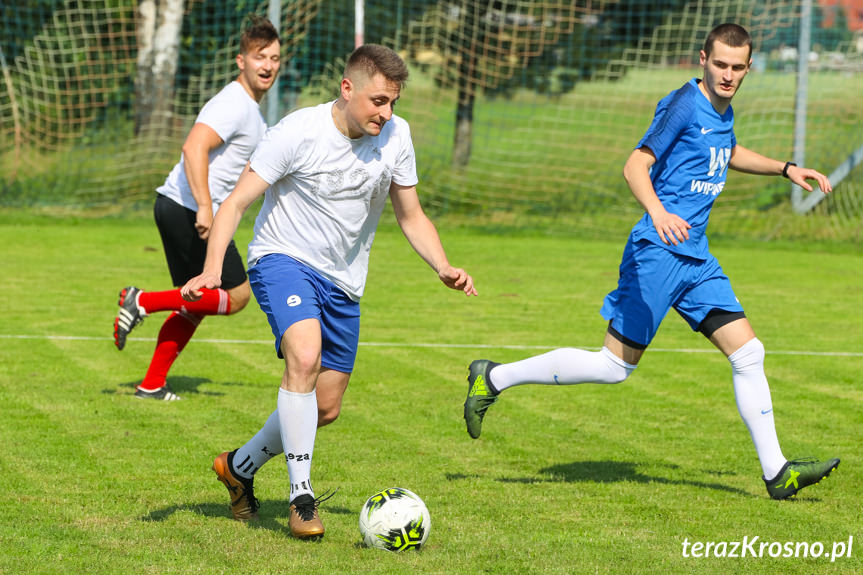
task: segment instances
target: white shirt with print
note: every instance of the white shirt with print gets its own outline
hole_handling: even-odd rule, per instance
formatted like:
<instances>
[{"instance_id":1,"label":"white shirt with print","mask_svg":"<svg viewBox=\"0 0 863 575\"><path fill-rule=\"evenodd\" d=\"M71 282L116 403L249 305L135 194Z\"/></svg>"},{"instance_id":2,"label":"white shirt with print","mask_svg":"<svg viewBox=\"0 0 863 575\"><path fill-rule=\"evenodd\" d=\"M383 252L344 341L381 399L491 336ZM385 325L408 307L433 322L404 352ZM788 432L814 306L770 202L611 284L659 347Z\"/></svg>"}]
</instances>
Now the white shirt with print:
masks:
<instances>
[{"instance_id":1,"label":"white shirt with print","mask_svg":"<svg viewBox=\"0 0 863 575\"><path fill-rule=\"evenodd\" d=\"M254 237L249 246L248 261L250 267L262 256L272 253L286 254L306 264L341 288L351 299L358 301L363 293L368 270L369 254L376 229L392 182L409 187L417 183L415 156L407 121L395 115L384 125L379 135L350 139L337 130L332 117L333 102L294 111L268 130L251 159L251 168L270 185L255 223Z\"/></svg>"}]
</instances>

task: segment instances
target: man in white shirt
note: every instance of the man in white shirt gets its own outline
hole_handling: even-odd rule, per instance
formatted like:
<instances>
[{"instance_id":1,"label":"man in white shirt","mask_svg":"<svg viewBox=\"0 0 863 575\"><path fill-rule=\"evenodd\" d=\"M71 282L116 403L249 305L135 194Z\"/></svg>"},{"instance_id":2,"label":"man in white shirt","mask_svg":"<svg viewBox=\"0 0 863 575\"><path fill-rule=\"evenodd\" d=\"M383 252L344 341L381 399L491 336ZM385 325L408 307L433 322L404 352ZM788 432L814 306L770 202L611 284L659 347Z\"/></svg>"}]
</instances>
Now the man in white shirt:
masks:
<instances>
[{"instance_id":1,"label":"man in white shirt","mask_svg":"<svg viewBox=\"0 0 863 575\"><path fill-rule=\"evenodd\" d=\"M219 455L212 466L229 491L234 519L245 520L257 517L258 503L253 494L253 476L274 454L285 453L291 486L290 529L293 536L306 539L323 537L324 531L317 509L324 496L315 498L310 479L316 428L336 420L354 363L359 338L359 301L365 286L370 248L387 196L391 199L398 223L414 250L434 269L445 286L476 296L471 275L449 264L435 227L422 210L416 190L417 179L414 152L407 122L392 112L409 72L401 58L389 48L368 43L354 51L346 65L338 100L292 113L266 133L231 195L226 199L214 222L203 273L182 287L183 296L194 302L204 290L218 288L222 256L245 210L257 198L266 193L249 250L249 272L252 289L274 332L277 354L286 361L276 409L259 432L241 448Z\"/></svg>"},{"instance_id":2,"label":"man in white shirt","mask_svg":"<svg viewBox=\"0 0 863 575\"><path fill-rule=\"evenodd\" d=\"M170 312L159 333L155 351L145 377L134 393L136 397L170 401L180 399L166 383L168 371L205 315L229 315L241 311L249 301L251 292L242 259L232 240L226 247L220 288L202 291L202 296L197 302L187 302L181 297L179 287L202 271L210 232L215 212L234 187L248 160L267 128L258 104L274 82L280 67L280 44L278 32L267 19L253 15L241 39L240 52L236 57L239 76L207 102L200 112L183 146L181 158L157 192L154 213L175 289L148 293L130 285L120 291L119 311L114 323L114 342L119 351L123 349L128 335L148 314L163 311Z\"/></svg>"}]
</instances>

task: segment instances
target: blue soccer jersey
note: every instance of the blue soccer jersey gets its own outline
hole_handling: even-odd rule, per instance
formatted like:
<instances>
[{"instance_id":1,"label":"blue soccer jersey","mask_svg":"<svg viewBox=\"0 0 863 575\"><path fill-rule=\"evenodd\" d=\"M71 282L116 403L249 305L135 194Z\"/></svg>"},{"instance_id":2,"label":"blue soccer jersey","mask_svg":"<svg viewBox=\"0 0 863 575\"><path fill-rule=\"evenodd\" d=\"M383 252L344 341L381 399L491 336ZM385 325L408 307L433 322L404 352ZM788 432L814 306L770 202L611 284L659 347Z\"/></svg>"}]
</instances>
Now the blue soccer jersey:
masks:
<instances>
[{"instance_id":1,"label":"blue soccer jersey","mask_svg":"<svg viewBox=\"0 0 863 575\"><path fill-rule=\"evenodd\" d=\"M734 119L731 105L724 114L719 114L698 87L699 80L693 78L679 89L670 93L658 103L653 121L636 148L648 147L657 158L650 174L655 191L666 210L679 216L690 224L689 239L674 245L666 245L660 238L649 215L645 213L633 228L630 238L632 242L645 239L678 254L704 260L708 255L708 242L705 234L710 211L716 198L724 187L731 153L736 143L733 128Z\"/></svg>"}]
</instances>

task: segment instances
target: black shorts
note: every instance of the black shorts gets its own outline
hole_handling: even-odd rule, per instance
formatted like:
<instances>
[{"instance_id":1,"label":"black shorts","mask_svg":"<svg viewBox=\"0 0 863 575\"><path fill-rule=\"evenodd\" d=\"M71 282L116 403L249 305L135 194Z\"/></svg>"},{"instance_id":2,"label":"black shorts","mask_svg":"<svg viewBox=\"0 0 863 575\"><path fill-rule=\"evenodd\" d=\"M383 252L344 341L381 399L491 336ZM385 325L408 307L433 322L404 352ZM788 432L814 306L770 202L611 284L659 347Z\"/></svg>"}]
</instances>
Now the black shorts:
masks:
<instances>
[{"instance_id":1,"label":"black shorts","mask_svg":"<svg viewBox=\"0 0 863 575\"><path fill-rule=\"evenodd\" d=\"M161 236L166 258L174 287L182 287L188 280L202 273L206 255L207 242L200 239L194 226L197 213L158 193L154 207L154 217ZM221 288L227 290L245 283L247 277L243 261L232 239L227 247L221 277Z\"/></svg>"}]
</instances>

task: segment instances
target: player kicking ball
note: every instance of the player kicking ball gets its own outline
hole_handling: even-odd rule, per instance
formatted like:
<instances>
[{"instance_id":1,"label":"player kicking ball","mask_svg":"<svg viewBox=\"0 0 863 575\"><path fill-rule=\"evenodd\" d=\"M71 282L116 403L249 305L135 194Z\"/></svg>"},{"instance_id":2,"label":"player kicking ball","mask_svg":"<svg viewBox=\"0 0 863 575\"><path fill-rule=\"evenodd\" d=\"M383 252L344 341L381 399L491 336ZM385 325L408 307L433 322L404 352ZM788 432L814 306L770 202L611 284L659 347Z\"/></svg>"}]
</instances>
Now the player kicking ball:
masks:
<instances>
[{"instance_id":1,"label":"player kicking ball","mask_svg":"<svg viewBox=\"0 0 863 575\"><path fill-rule=\"evenodd\" d=\"M182 289L183 297L193 302L219 286L223 255L245 210L261 195L265 195L248 253L250 283L256 299L268 319L275 338L275 350L285 365L275 403L277 407L254 437L235 450L223 453L213 462L213 470L228 489L235 520L255 519L259 506L254 494L253 475L274 456L284 452L290 486L290 533L298 539L320 539L325 531L317 508L327 495L315 496L310 475L317 429L337 419L354 365L359 340L360 304L368 272L369 254L379 219L389 197L398 223L413 249L434 269L441 283L468 296L477 295L470 274L449 264L435 227L422 210L416 188L418 182L414 152L408 123L392 112L409 72L402 59L391 49L370 43L357 48L347 61L338 100L293 112L266 133L234 189L222 205L214 221L202 274L189 280Z\"/></svg>"},{"instance_id":2,"label":"player kicking ball","mask_svg":"<svg viewBox=\"0 0 863 575\"><path fill-rule=\"evenodd\" d=\"M623 254L617 289L606 296L600 315L609 322L603 348L596 353L567 347L506 365L480 359L470 364L464 414L469 435L479 438L484 415L505 389L525 384L622 383L633 372L668 310L673 307L692 327L710 340L730 361L737 408L747 426L760 461L768 494L775 499L792 498L798 491L827 477L841 463L838 458L821 461L811 459L785 460L775 431L773 407L764 368L765 348L757 338L716 258L710 253L705 233L711 208L726 182L727 168L758 175L781 175L807 190L813 189L807 180L815 180L823 193L832 191L827 177L816 171L765 157L738 145L733 129L734 119L731 101L751 66L752 41L748 32L738 24L721 24L710 32L699 55L704 77L691 80L659 101L653 121L622 170L631 191L646 212L633 228Z\"/></svg>"}]
</instances>

